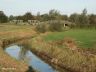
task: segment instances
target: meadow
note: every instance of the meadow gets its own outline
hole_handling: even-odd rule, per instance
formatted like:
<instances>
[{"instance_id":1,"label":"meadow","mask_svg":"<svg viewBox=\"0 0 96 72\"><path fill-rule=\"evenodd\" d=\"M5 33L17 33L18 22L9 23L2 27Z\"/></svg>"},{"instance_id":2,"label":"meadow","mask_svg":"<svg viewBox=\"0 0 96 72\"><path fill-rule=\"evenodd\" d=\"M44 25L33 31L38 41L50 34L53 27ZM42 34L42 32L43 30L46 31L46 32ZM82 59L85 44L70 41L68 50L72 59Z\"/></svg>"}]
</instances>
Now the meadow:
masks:
<instances>
[{"instance_id":1,"label":"meadow","mask_svg":"<svg viewBox=\"0 0 96 72\"><path fill-rule=\"evenodd\" d=\"M96 43L96 30L94 29L69 29L71 30L61 32L57 32L51 33L45 36L43 36L43 39L46 41L55 41L62 40L67 37L68 39L68 37L74 39L80 47L87 48L92 48Z\"/></svg>"},{"instance_id":2,"label":"meadow","mask_svg":"<svg viewBox=\"0 0 96 72\"><path fill-rule=\"evenodd\" d=\"M40 33L38 34L35 30L33 26L29 25L19 25L3 24L5 25L0 24L0 42L3 40L13 40L19 39L25 37L34 36L36 37L25 40L21 41L22 45L25 46L30 49L36 54L38 54L42 56L43 57L42 55L46 55L44 56L51 58L46 60L48 60L52 63L59 66L63 67L69 70L69 71L78 72L95 72L96 70L96 45L95 47L96 39L96 30L94 29L70 29L65 31L59 32L52 32ZM21 67L20 66L23 65L27 70L26 64L18 61L12 58L3 51L2 46L0 49L0 56L2 59L1 63L0 61L0 68L12 65L16 64L16 66L20 71ZM70 47L70 44L74 45L76 48L73 50L68 47L68 44ZM6 59L8 62L10 63L6 63ZM87 53L87 49L89 50ZM2 43L0 43L1 46ZM85 51L82 50L86 49L85 50ZM72 45L71 48L73 47ZM45 59L47 58L42 58ZM67 39L69 40L66 40ZM19 66L18 65L19 63Z\"/></svg>"},{"instance_id":3,"label":"meadow","mask_svg":"<svg viewBox=\"0 0 96 72\"><path fill-rule=\"evenodd\" d=\"M43 52L43 55L48 56L50 58L52 58L53 62L54 64L55 62L55 64L68 69L69 71L74 72L95 72L96 70L96 45L95 47L96 39L96 30L94 29L71 29L66 31L60 32L50 32L43 34L42 34L39 36L31 40L30 44L32 49L37 51L39 53L40 51L42 55Z\"/></svg>"}]
</instances>

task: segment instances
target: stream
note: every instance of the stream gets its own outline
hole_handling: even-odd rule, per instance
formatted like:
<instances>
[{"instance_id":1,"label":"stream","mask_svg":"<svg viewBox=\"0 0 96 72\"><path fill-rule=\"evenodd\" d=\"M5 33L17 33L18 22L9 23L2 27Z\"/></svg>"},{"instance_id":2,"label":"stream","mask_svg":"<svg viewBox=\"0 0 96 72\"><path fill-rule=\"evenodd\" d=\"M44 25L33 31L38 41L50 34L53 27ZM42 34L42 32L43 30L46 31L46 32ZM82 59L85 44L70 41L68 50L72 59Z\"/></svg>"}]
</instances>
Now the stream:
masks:
<instances>
[{"instance_id":1,"label":"stream","mask_svg":"<svg viewBox=\"0 0 96 72\"><path fill-rule=\"evenodd\" d=\"M24 60L29 66L30 67L31 67L37 71L40 72L60 72L58 71L52 67L48 64L46 63L38 57L35 55L29 50L26 50L28 49L21 46L16 45L12 45L10 46L5 48L5 52L7 53L12 57L18 60Z\"/></svg>"}]
</instances>

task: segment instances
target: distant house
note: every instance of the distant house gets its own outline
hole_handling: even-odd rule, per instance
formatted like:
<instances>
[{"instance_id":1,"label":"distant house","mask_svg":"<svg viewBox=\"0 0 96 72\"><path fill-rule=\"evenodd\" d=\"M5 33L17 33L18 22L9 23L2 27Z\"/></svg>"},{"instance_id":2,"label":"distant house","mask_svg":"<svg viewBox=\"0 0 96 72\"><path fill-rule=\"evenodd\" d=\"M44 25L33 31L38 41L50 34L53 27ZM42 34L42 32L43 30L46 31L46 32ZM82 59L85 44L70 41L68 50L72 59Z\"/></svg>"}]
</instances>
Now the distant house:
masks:
<instances>
[{"instance_id":1,"label":"distant house","mask_svg":"<svg viewBox=\"0 0 96 72\"><path fill-rule=\"evenodd\" d=\"M14 20L10 21L10 23L20 24L23 23L23 20Z\"/></svg>"},{"instance_id":2,"label":"distant house","mask_svg":"<svg viewBox=\"0 0 96 72\"><path fill-rule=\"evenodd\" d=\"M9 22L11 23L17 23L17 20L13 20L11 21Z\"/></svg>"},{"instance_id":3,"label":"distant house","mask_svg":"<svg viewBox=\"0 0 96 72\"><path fill-rule=\"evenodd\" d=\"M35 26L35 25L39 25L40 23L40 21L36 20L28 20L28 24Z\"/></svg>"}]
</instances>

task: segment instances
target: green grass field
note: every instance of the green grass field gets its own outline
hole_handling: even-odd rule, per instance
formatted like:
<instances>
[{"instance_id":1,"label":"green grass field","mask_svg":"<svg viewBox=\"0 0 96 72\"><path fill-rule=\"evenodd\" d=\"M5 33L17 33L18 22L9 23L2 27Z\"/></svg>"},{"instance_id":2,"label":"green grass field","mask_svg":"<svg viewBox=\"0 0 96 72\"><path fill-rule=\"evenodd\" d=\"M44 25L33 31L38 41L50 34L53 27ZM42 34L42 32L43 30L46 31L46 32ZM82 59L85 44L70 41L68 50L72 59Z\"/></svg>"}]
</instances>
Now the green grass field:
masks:
<instances>
[{"instance_id":1,"label":"green grass field","mask_svg":"<svg viewBox=\"0 0 96 72\"><path fill-rule=\"evenodd\" d=\"M74 30L70 30L62 32L55 32L47 35L43 37L46 41L52 41L57 40L61 40L67 37L69 37L73 39L75 39L75 40L80 47L89 48L93 47L96 43L96 30L94 29L72 29Z\"/></svg>"}]
</instances>

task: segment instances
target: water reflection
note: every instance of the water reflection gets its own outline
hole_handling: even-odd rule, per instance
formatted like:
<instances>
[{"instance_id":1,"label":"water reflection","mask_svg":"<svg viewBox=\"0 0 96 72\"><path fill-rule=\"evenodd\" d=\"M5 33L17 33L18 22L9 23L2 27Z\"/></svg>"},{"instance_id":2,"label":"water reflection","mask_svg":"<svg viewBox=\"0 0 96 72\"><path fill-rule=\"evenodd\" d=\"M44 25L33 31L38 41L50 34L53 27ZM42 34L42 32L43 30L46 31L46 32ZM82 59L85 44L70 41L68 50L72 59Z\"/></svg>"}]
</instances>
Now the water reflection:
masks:
<instances>
[{"instance_id":1,"label":"water reflection","mask_svg":"<svg viewBox=\"0 0 96 72\"><path fill-rule=\"evenodd\" d=\"M57 70L56 70L49 65L43 61L38 57L35 55L29 50L26 50L28 49L21 46L15 45L8 47L4 50L9 54L9 55L19 60L26 60L26 61L28 64L31 70L31 67L39 71L40 72L57 72Z\"/></svg>"},{"instance_id":2,"label":"water reflection","mask_svg":"<svg viewBox=\"0 0 96 72\"><path fill-rule=\"evenodd\" d=\"M27 56L26 55L28 51L26 47L25 49L22 45L20 48L19 57L20 60L24 60Z\"/></svg>"}]
</instances>

